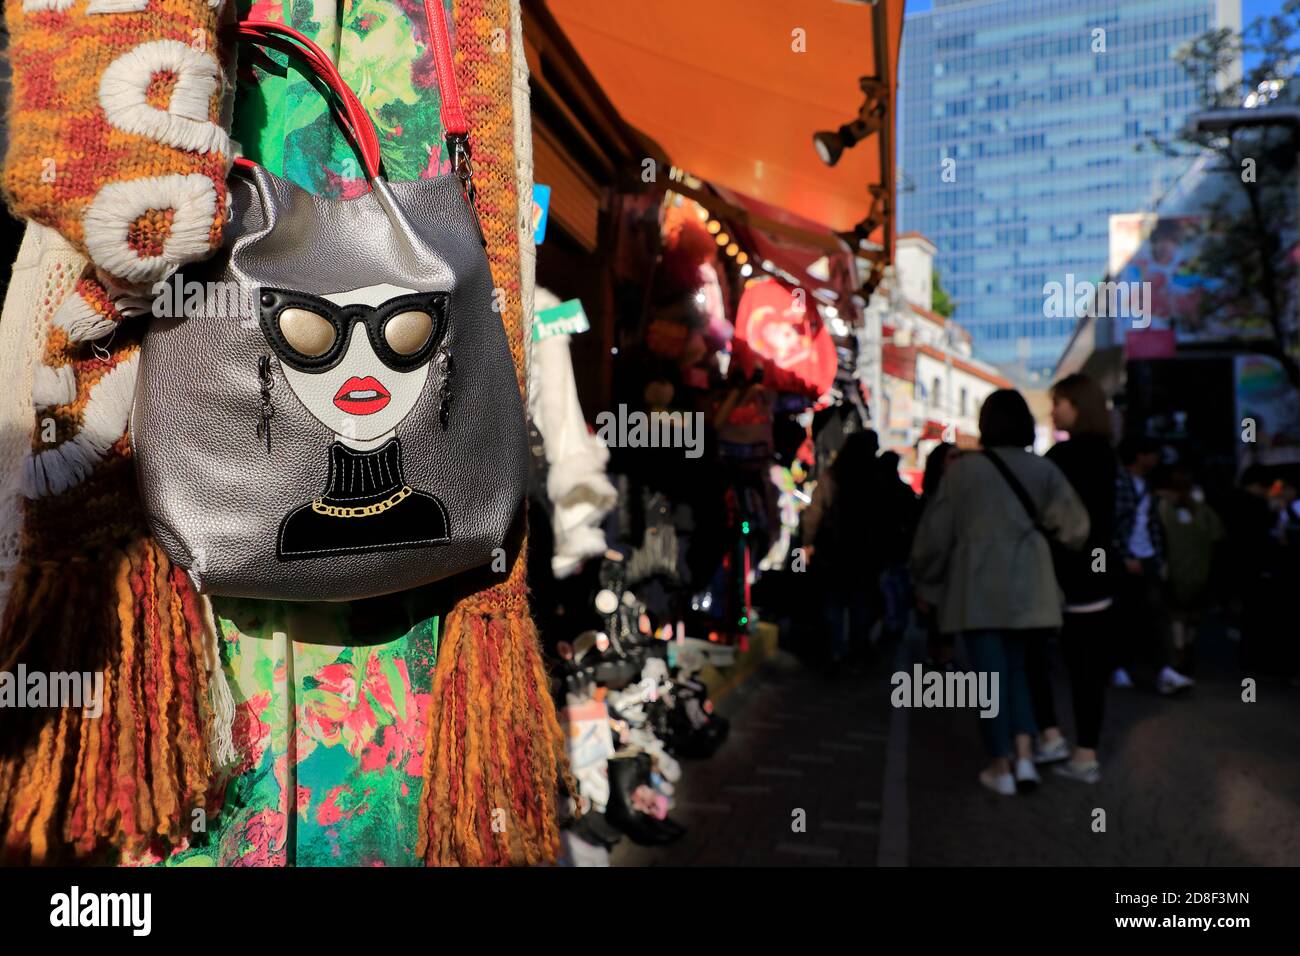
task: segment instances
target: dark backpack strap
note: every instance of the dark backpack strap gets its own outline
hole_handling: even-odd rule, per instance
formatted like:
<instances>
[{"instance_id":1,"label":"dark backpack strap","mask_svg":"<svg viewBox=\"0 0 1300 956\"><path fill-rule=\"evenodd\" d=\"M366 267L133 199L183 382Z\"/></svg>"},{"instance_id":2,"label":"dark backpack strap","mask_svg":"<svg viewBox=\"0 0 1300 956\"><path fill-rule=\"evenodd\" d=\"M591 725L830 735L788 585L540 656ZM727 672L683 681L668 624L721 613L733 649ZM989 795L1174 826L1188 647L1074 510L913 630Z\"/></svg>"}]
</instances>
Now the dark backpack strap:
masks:
<instances>
[{"instance_id":1,"label":"dark backpack strap","mask_svg":"<svg viewBox=\"0 0 1300 956\"><path fill-rule=\"evenodd\" d=\"M997 469L1020 502L1029 517L1034 528L1040 533L1051 543L1053 539L1050 533L1044 528L1040 522L1037 509L1031 497L1023 485L1016 477L1008 465L991 449L984 449L983 453Z\"/></svg>"}]
</instances>

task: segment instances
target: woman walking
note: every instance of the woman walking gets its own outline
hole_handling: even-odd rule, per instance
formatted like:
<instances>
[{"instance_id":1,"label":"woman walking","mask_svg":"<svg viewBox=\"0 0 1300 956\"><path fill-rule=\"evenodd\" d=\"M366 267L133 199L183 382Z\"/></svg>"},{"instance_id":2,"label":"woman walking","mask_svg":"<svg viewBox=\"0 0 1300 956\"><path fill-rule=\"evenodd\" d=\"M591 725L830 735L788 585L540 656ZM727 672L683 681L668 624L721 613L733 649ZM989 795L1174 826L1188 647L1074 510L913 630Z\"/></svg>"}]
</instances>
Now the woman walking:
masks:
<instances>
[{"instance_id":1,"label":"woman walking","mask_svg":"<svg viewBox=\"0 0 1300 956\"><path fill-rule=\"evenodd\" d=\"M1088 537L1088 513L1058 467L1026 450L1034 442L1034 421L1022 395L1008 388L989 395L979 413L982 453L964 455L948 469L935 497L924 511L912 550L911 567L915 581L931 593L941 587L939 631L962 635L973 667L997 680L997 714L981 717L980 727L990 762L978 777L982 786L1007 797L1040 783L1032 756L1032 739L1036 732L1025 662L1027 643L1042 640L1062 623L1061 604L1048 537L1069 548L1079 548Z\"/></svg>"},{"instance_id":2,"label":"woman walking","mask_svg":"<svg viewBox=\"0 0 1300 956\"><path fill-rule=\"evenodd\" d=\"M1050 448L1045 456L1062 470L1088 511L1090 530L1083 549L1075 553L1056 549L1057 574L1065 593L1064 621L1061 636L1062 650L1070 682L1077 741L1069 760L1053 769L1058 776L1094 784L1101 778L1097 751L1103 715L1105 689L1111 660L1111 634L1117 558L1112 552L1115 506L1115 478L1119 464L1111 444L1111 426L1102 390L1093 380L1076 373L1055 384L1051 390L1053 424L1070 437Z\"/></svg>"},{"instance_id":3,"label":"woman walking","mask_svg":"<svg viewBox=\"0 0 1300 956\"><path fill-rule=\"evenodd\" d=\"M919 619L926 634L927 648L927 666L946 671L954 669L955 644L954 635L941 633L938 627L938 602L941 594L932 589L928 594L920 585L915 585L915 600ZM921 513L936 497L945 471L959 458L960 452L955 444L944 442L937 445L926 458L919 509Z\"/></svg>"}]
</instances>

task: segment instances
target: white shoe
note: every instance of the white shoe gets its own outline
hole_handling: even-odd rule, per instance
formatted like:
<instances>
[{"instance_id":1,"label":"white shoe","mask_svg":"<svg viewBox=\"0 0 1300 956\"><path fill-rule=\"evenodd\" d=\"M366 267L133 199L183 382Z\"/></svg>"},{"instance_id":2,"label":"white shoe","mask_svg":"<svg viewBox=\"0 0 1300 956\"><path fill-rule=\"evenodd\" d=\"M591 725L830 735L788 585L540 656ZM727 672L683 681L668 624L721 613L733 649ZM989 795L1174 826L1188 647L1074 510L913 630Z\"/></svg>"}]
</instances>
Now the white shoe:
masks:
<instances>
[{"instance_id":1,"label":"white shoe","mask_svg":"<svg viewBox=\"0 0 1300 956\"><path fill-rule=\"evenodd\" d=\"M1033 757L1035 764L1044 764L1060 762L1069 759L1071 752L1070 746L1063 736L1052 743L1038 746Z\"/></svg>"},{"instance_id":2,"label":"white shoe","mask_svg":"<svg viewBox=\"0 0 1300 956\"><path fill-rule=\"evenodd\" d=\"M1129 689L1134 686L1130 676L1124 668L1117 668L1113 673L1111 683L1113 687Z\"/></svg>"},{"instance_id":3,"label":"white shoe","mask_svg":"<svg viewBox=\"0 0 1300 956\"><path fill-rule=\"evenodd\" d=\"M1015 780L1011 773L995 774L988 768L979 773L979 783L990 791L1002 796L1014 796L1017 792Z\"/></svg>"},{"instance_id":4,"label":"white shoe","mask_svg":"<svg viewBox=\"0 0 1300 956\"><path fill-rule=\"evenodd\" d=\"M1039 786L1041 779L1037 771L1033 760L1028 758L1018 758L1015 763L1015 772L1014 776L1016 789L1021 792L1031 792Z\"/></svg>"},{"instance_id":5,"label":"white shoe","mask_svg":"<svg viewBox=\"0 0 1300 956\"><path fill-rule=\"evenodd\" d=\"M1196 681L1182 674L1169 667L1165 667L1160 673L1157 679L1157 689L1160 694L1169 696L1193 687Z\"/></svg>"},{"instance_id":6,"label":"white shoe","mask_svg":"<svg viewBox=\"0 0 1300 956\"><path fill-rule=\"evenodd\" d=\"M1057 776L1089 784L1097 784L1101 778L1099 764L1095 761L1088 764L1078 765L1071 760L1053 767L1053 773Z\"/></svg>"}]
</instances>

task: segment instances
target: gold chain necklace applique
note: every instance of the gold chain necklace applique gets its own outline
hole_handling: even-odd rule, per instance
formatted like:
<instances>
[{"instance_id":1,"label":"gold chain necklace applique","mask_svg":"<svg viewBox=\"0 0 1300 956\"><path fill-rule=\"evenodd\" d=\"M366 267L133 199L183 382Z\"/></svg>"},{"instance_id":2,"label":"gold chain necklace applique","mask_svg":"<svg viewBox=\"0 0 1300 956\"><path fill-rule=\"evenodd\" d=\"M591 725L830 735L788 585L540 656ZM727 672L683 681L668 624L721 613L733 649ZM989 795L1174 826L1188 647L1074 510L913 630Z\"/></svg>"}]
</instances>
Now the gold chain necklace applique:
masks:
<instances>
[{"instance_id":1,"label":"gold chain necklace applique","mask_svg":"<svg viewBox=\"0 0 1300 956\"><path fill-rule=\"evenodd\" d=\"M379 514L389 509L400 502L413 493L413 489L409 486L405 486L385 500L367 506L351 507L328 505L324 503L322 499L315 499L312 503L312 511L332 517L352 518L369 516Z\"/></svg>"}]
</instances>

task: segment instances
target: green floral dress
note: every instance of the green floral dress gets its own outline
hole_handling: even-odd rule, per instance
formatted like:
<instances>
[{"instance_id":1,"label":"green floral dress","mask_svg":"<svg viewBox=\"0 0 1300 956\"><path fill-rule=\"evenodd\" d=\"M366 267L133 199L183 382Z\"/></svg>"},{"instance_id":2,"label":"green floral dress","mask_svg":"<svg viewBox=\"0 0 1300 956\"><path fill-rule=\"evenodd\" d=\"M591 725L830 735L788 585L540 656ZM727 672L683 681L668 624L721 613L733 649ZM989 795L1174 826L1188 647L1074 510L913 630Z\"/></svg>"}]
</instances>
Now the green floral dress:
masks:
<instances>
[{"instance_id":1,"label":"green floral dress","mask_svg":"<svg viewBox=\"0 0 1300 956\"><path fill-rule=\"evenodd\" d=\"M432 677L438 646L438 619L429 592L418 590L388 598L345 604L295 604L215 599L223 668L236 704L233 740L239 761L212 783L224 798L217 818L193 821L190 844L164 860L129 861L189 866L419 865L415 850ZM332 56L378 126L387 178L398 181L446 173L436 79L421 0L262 1L240 4L244 16L287 23L312 38ZM298 66L279 53L260 54L246 46L242 47L233 133L247 156L313 193L345 199L367 190L361 167L320 93Z\"/></svg>"}]
</instances>

